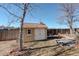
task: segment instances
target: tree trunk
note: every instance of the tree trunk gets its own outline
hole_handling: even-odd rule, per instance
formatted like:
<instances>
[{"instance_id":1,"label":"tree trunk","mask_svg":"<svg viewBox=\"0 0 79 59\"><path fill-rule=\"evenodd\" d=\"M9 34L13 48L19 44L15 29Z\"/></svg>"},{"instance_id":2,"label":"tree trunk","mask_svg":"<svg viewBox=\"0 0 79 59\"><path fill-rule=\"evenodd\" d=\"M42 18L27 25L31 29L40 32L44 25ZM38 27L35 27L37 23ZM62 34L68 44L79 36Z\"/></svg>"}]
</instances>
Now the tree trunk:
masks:
<instances>
[{"instance_id":1,"label":"tree trunk","mask_svg":"<svg viewBox=\"0 0 79 59\"><path fill-rule=\"evenodd\" d=\"M20 50L23 50L23 37L22 39L23 31L23 19L21 19L20 26L21 26L20 29L19 41L19 46Z\"/></svg>"},{"instance_id":2,"label":"tree trunk","mask_svg":"<svg viewBox=\"0 0 79 59\"><path fill-rule=\"evenodd\" d=\"M72 36L74 33L73 22L72 17L70 17L70 19L68 21L70 29L70 35Z\"/></svg>"},{"instance_id":3,"label":"tree trunk","mask_svg":"<svg viewBox=\"0 0 79 59\"><path fill-rule=\"evenodd\" d=\"M28 6L25 2L24 7L23 14L21 20L20 30L19 41L19 46L20 50L23 50L23 24L26 13L26 11Z\"/></svg>"},{"instance_id":4,"label":"tree trunk","mask_svg":"<svg viewBox=\"0 0 79 59\"><path fill-rule=\"evenodd\" d=\"M71 26L70 27L70 35L72 35L73 34L73 30Z\"/></svg>"}]
</instances>

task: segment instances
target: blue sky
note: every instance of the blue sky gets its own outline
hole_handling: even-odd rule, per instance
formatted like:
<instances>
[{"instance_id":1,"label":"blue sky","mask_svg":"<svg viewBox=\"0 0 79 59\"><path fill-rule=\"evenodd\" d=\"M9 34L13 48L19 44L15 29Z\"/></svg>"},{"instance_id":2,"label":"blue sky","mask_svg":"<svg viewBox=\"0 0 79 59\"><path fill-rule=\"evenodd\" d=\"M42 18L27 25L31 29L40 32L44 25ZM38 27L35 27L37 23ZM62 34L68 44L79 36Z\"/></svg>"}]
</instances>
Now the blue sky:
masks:
<instances>
[{"instance_id":1,"label":"blue sky","mask_svg":"<svg viewBox=\"0 0 79 59\"><path fill-rule=\"evenodd\" d=\"M60 13L58 10L60 6L58 5L60 4L52 4L48 3L50 4L36 4L34 6L36 5L37 7L37 11L35 10L36 8L33 9L32 13L34 17L27 16L29 17L26 18L28 19L24 21L29 22L40 22L41 21L45 23L48 27L49 28L63 28L67 27L67 26L60 24L59 25L58 19L60 16L59 12ZM30 18L30 19L29 20L29 18Z\"/></svg>"},{"instance_id":2,"label":"blue sky","mask_svg":"<svg viewBox=\"0 0 79 59\"><path fill-rule=\"evenodd\" d=\"M31 23L39 23L41 21L44 23L49 27L47 28L66 28L67 26L63 24L60 24L59 21L58 21L61 14L59 10L60 7L59 4L53 4L55 3L49 4L51 3L47 4L43 3L45 4L31 4L32 6L32 11L28 13L27 14L24 22ZM7 13L4 9L0 8L0 12L1 10L0 15L0 25L8 26L6 25L8 25L8 21L15 19L16 18L14 18L8 14ZM20 10L19 10L15 7L14 6L12 7L8 6L10 7L7 7L11 9L11 8L15 8L13 9L17 12L13 12L20 15ZM15 22L10 25L13 26L18 27L19 25L19 23L17 22ZM32 15L31 16L31 14L32 14Z\"/></svg>"}]
</instances>

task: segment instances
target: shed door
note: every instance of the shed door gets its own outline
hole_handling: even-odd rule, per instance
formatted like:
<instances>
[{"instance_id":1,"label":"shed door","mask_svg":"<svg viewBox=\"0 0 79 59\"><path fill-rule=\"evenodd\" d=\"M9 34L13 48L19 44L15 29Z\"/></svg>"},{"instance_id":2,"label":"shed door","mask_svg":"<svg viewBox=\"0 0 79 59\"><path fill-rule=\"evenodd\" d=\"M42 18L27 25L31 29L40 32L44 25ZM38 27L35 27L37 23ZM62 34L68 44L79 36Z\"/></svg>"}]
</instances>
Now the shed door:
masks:
<instances>
[{"instance_id":1,"label":"shed door","mask_svg":"<svg viewBox=\"0 0 79 59\"><path fill-rule=\"evenodd\" d=\"M45 29L35 29L35 40L41 40L45 39Z\"/></svg>"},{"instance_id":2,"label":"shed door","mask_svg":"<svg viewBox=\"0 0 79 59\"><path fill-rule=\"evenodd\" d=\"M32 29L27 29L25 33L24 31L25 35L24 33L25 37L25 42L30 41L32 41L33 37L33 34Z\"/></svg>"}]
</instances>

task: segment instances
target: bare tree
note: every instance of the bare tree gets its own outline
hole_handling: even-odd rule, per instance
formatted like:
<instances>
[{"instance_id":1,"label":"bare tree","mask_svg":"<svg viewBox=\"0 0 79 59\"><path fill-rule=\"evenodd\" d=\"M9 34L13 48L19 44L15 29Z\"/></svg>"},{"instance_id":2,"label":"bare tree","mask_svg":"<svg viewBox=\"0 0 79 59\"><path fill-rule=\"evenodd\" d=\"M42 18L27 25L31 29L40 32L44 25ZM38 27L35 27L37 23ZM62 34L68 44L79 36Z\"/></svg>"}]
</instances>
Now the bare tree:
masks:
<instances>
[{"instance_id":1,"label":"bare tree","mask_svg":"<svg viewBox=\"0 0 79 59\"><path fill-rule=\"evenodd\" d=\"M61 17L64 22L65 24L66 22L66 26L67 24L70 29L70 33L71 35L75 33L74 29L74 25L78 20L79 22L78 16L79 18L78 13L78 4L67 3L59 5L61 6L60 11L63 13L60 13L64 16Z\"/></svg>"},{"instance_id":2,"label":"bare tree","mask_svg":"<svg viewBox=\"0 0 79 59\"><path fill-rule=\"evenodd\" d=\"M12 12L17 10L15 10L11 11L10 8L8 8L3 4L0 5L0 7L7 11L8 13L8 15L9 13L11 17L12 16L16 18L16 19L20 19L20 27L19 38L18 42L19 40L19 47L21 51L23 48L23 36L22 38L23 34L23 23L26 16L27 11L28 9L29 3L25 3L21 4L11 4L12 5L17 7L23 12L17 11L22 14L20 16L15 13ZM10 4L6 4L9 5L10 5Z\"/></svg>"},{"instance_id":3,"label":"bare tree","mask_svg":"<svg viewBox=\"0 0 79 59\"><path fill-rule=\"evenodd\" d=\"M20 41L20 50L24 49L23 48L23 38L22 40L23 32L23 24L24 20L28 7L29 4L24 4L23 10L23 14L21 19L21 23L20 27L21 25L20 30L20 39L19 37Z\"/></svg>"}]
</instances>

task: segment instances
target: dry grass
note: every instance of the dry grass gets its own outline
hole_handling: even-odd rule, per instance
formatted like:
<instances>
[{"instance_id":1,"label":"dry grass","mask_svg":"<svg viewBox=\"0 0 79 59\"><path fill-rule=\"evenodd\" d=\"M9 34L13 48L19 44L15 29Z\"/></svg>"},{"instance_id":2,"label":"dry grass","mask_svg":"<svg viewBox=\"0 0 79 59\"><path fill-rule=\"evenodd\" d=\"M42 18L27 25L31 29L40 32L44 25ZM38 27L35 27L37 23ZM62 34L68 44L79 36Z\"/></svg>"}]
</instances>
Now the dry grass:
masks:
<instances>
[{"instance_id":1,"label":"dry grass","mask_svg":"<svg viewBox=\"0 0 79 59\"><path fill-rule=\"evenodd\" d=\"M0 44L0 55L16 55L14 56L18 55L27 56L25 55L34 56L52 56L65 55L65 56L68 55L79 55L79 49L71 48L67 47L63 47L56 44L55 40L50 40L42 41L28 42L24 44L25 48L25 50L21 51L16 50L17 44L16 45L16 41L14 40L10 41L1 41ZM12 53L10 53L12 49L15 49L15 51ZM29 50L29 48L30 48L30 49Z\"/></svg>"},{"instance_id":2,"label":"dry grass","mask_svg":"<svg viewBox=\"0 0 79 59\"><path fill-rule=\"evenodd\" d=\"M57 44L56 41L51 39L52 40L40 41L28 42L24 44L24 46L29 47L30 47L33 48L31 47L36 48L48 46L52 46Z\"/></svg>"},{"instance_id":3,"label":"dry grass","mask_svg":"<svg viewBox=\"0 0 79 59\"><path fill-rule=\"evenodd\" d=\"M28 42L24 44L25 48L25 50L23 51L18 52L18 50L16 54L16 51L9 55L20 55L27 56L25 55L34 56L57 56L63 54L64 52L72 50L73 48L66 47L62 47L56 44L55 40L49 40L45 41L40 41L32 42ZM30 49L29 50L29 48L30 48ZM29 51L29 52L28 53L28 51ZM24 54L24 52L25 52L25 53Z\"/></svg>"}]
</instances>

